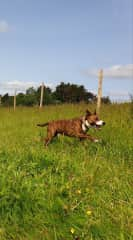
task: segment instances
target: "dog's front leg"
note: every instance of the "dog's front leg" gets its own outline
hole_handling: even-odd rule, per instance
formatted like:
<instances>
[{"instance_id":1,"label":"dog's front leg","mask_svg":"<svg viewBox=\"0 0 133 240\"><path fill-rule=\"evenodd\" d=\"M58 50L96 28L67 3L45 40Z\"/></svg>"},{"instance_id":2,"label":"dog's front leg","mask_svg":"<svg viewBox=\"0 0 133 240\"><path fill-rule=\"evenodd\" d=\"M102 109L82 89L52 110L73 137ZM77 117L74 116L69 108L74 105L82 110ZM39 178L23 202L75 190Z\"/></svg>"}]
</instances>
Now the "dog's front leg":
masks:
<instances>
[{"instance_id":1,"label":"dog's front leg","mask_svg":"<svg viewBox=\"0 0 133 240\"><path fill-rule=\"evenodd\" d=\"M79 134L79 136L78 136L80 140L81 141L87 139L88 139L93 142L99 142L99 140L95 138L90 135L86 134Z\"/></svg>"},{"instance_id":2,"label":"dog's front leg","mask_svg":"<svg viewBox=\"0 0 133 240\"><path fill-rule=\"evenodd\" d=\"M87 134L89 140L90 140L94 142L99 142L99 139L95 138L90 135Z\"/></svg>"}]
</instances>

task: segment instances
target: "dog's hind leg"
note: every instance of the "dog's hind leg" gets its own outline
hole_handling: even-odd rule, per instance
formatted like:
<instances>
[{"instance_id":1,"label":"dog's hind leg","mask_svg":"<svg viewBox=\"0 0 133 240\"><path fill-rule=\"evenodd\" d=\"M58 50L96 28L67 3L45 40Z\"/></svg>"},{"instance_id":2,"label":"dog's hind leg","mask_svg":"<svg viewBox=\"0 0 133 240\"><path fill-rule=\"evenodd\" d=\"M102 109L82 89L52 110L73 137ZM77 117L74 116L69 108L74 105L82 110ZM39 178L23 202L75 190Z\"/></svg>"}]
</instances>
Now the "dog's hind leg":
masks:
<instances>
[{"instance_id":1,"label":"dog's hind leg","mask_svg":"<svg viewBox=\"0 0 133 240\"><path fill-rule=\"evenodd\" d=\"M48 135L45 140L45 146L49 146L48 145L52 140L54 136L49 134Z\"/></svg>"},{"instance_id":2,"label":"dog's hind leg","mask_svg":"<svg viewBox=\"0 0 133 240\"><path fill-rule=\"evenodd\" d=\"M51 139L47 138L45 140L45 144L43 145L47 146L48 146L48 145L52 139L51 137Z\"/></svg>"},{"instance_id":3,"label":"dog's hind leg","mask_svg":"<svg viewBox=\"0 0 133 240\"><path fill-rule=\"evenodd\" d=\"M49 146L48 145L57 134L55 133L57 132L52 131L48 131L47 134L47 136L45 140L45 146Z\"/></svg>"},{"instance_id":4,"label":"dog's hind leg","mask_svg":"<svg viewBox=\"0 0 133 240\"><path fill-rule=\"evenodd\" d=\"M83 138L79 137L80 142L81 141L85 140L85 138Z\"/></svg>"}]
</instances>

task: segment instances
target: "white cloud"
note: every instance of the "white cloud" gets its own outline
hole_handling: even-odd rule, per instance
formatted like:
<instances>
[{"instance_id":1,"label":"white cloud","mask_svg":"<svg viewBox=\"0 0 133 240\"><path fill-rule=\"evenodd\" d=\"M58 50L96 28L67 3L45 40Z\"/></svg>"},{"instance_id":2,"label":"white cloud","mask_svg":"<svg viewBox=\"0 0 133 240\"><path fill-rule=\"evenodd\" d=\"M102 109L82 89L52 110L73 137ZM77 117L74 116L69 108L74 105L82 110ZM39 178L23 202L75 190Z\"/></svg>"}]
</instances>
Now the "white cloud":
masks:
<instances>
[{"instance_id":1,"label":"white cloud","mask_svg":"<svg viewBox=\"0 0 133 240\"><path fill-rule=\"evenodd\" d=\"M13 80L15 81L10 81L0 82L0 94L9 93L9 94L13 94L15 90L19 92L25 92L28 88L32 87L36 88L40 86L42 84L41 82L39 83L31 81L27 81L23 82L25 81ZM45 86L50 87L52 89L53 89L53 85L48 83L48 85L45 81Z\"/></svg>"},{"instance_id":2,"label":"white cloud","mask_svg":"<svg viewBox=\"0 0 133 240\"><path fill-rule=\"evenodd\" d=\"M34 86L32 87L36 87L38 85L34 82L24 82L16 80L12 81L8 81L3 83L0 83L0 87L3 89L8 90L6 91L10 90L14 90L15 89L20 91L21 90L23 91L27 89L28 88Z\"/></svg>"},{"instance_id":3,"label":"white cloud","mask_svg":"<svg viewBox=\"0 0 133 240\"><path fill-rule=\"evenodd\" d=\"M110 96L115 97L129 97L130 95L131 94L127 91L111 91L107 94Z\"/></svg>"},{"instance_id":4,"label":"white cloud","mask_svg":"<svg viewBox=\"0 0 133 240\"><path fill-rule=\"evenodd\" d=\"M108 68L103 69L103 73L105 78L107 77L108 78L116 78L114 79L121 78L132 78L133 80L133 64L129 64L125 65L115 65ZM89 70L84 70L84 74L88 76L98 76L99 70L97 69L89 69L91 70L87 69Z\"/></svg>"},{"instance_id":5,"label":"white cloud","mask_svg":"<svg viewBox=\"0 0 133 240\"><path fill-rule=\"evenodd\" d=\"M8 25L7 21L3 20L0 20L0 32L8 32L10 30L9 23Z\"/></svg>"},{"instance_id":6,"label":"white cloud","mask_svg":"<svg viewBox=\"0 0 133 240\"><path fill-rule=\"evenodd\" d=\"M130 92L126 91L109 91L111 92L107 92L109 93L107 94L112 101L113 102L130 102L131 100L131 98L132 94Z\"/></svg>"}]
</instances>

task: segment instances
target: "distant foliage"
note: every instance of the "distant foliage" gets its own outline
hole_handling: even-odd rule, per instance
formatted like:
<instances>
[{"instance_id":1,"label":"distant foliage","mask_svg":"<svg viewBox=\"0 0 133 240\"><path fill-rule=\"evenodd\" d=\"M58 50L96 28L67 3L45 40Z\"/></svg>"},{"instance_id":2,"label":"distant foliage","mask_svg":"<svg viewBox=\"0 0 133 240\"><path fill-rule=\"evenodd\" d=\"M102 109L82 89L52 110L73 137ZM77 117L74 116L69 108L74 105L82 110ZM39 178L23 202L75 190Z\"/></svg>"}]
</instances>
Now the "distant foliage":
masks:
<instances>
[{"instance_id":1,"label":"distant foliage","mask_svg":"<svg viewBox=\"0 0 133 240\"><path fill-rule=\"evenodd\" d=\"M57 85L55 90L53 92L49 87L45 87L44 90L43 103L46 105L50 104L67 103L80 103L78 102L92 103L96 101L96 95L95 95L91 92L87 91L83 85L72 84L68 83L61 82L59 85ZM33 87L28 88L25 93L18 93L16 97L16 99L17 105L28 106L32 106L39 105L40 99L41 90L41 86L40 86L36 89ZM1 101L3 106L12 106L13 104L13 96L9 96L8 92L3 97L2 95ZM105 103L111 103L109 97L103 97L102 100Z\"/></svg>"},{"instance_id":2,"label":"distant foliage","mask_svg":"<svg viewBox=\"0 0 133 240\"><path fill-rule=\"evenodd\" d=\"M70 84L70 83L65 84L64 82L61 82L60 85L57 86L55 92L54 91L55 98L59 101L63 103L67 102L68 103L77 103L82 101L86 102L93 101L95 99L95 95L93 93L89 92L85 89L83 85L77 86L79 85L74 84Z\"/></svg>"},{"instance_id":3,"label":"distant foliage","mask_svg":"<svg viewBox=\"0 0 133 240\"><path fill-rule=\"evenodd\" d=\"M130 94L131 106L131 116L133 119L133 94Z\"/></svg>"},{"instance_id":4,"label":"distant foliage","mask_svg":"<svg viewBox=\"0 0 133 240\"><path fill-rule=\"evenodd\" d=\"M8 93L7 93L1 97L1 102L4 106L13 105L13 98L11 95L10 97Z\"/></svg>"},{"instance_id":5,"label":"distant foliage","mask_svg":"<svg viewBox=\"0 0 133 240\"><path fill-rule=\"evenodd\" d=\"M107 97L103 97L102 99L102 103L106 104L110 104L111 102L110 98L109 97L108 95Z\"/></svg>"}]
</instances>

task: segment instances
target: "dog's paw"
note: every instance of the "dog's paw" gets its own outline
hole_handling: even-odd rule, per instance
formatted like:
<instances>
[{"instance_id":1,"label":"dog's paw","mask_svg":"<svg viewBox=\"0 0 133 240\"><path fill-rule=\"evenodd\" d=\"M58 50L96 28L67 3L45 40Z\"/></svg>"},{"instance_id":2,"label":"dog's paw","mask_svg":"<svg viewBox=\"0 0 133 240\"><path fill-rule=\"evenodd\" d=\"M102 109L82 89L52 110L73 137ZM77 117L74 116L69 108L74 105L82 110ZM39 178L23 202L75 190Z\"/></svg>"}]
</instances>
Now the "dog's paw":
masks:
<instances>
[{"instance_id":1,"label":"dog's paw","mask_svg":"<svg viewBox=\"0 0 133 240\"><path fill-rule=\"evenodd\" d=\"M98 139L94 139L95 144L96 143L100 142L100 140Z\"/></svg>"}]
</instances>

